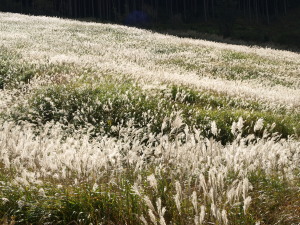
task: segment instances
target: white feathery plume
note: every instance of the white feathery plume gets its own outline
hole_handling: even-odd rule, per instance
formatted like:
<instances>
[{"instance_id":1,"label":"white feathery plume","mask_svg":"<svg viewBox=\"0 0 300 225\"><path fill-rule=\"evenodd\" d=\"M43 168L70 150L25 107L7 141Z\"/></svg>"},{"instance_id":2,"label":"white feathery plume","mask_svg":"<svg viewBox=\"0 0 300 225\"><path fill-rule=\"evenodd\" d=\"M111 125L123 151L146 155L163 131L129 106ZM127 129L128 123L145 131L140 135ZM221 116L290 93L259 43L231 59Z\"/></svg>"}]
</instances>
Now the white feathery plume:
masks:
<instances>
[{"instance_id":1,"label":"white feathery plume","mask_svg":"<svg viewBox=\"0 0 300 225\"><path fill-rule=\"evenodd\" d=\"M233 122L231 128L231 132L234 136L235 134L236 136L237 124L236 122Z\"/></svg>"},{"instance_id":2,"label":"white feathery plume","mask_svg":"<svg viewBox=\"0 0 300 225\"><path fill-rule=\"evenodd\" d=\"M45 192L43 188L40 188L38 191L38 195L41 197L46 197L46 196Z\"/></svg>"},{"instance_id":3,"label":"white feathery plume","mask_svg":"<svg viewBox=\"0 0 300 225\"><path fill-rule=\"evenodd\" d=\"M139 188L137 183L136 181L132 187L133 192L137 195L141 197L142 196L139 190Z\"/></svg>"},{"instance_id":4,"label":"white feathery plume","mask_svg":"<svg viewBox=\"0 0 300 225\"><path fill-rule=\"evenodd\" d=\"M181 201L182 195L182 189L179 181L177 179L175 182L176 193L178 196Z\"/></svg>"},{"instance_id":5,"label":"white feathery plume","mask_svg":"<svg viewBox=\"0 0 300 225\"><path fill-rule=\"evenodd\" d=\"M215 121L212 121L211 124L211 131L213 135L217 136L218 132L217 126Z\"/></svg>"},{"instance_id":6,"label":"white feathery plume","mask_svg":"<svg viewBox=\"0 0 300 225\"><path fill-rule=\"evenodd\" d=\"M157 189L157 181L154 174L152 174L148 176L147 179L151 187L155 189L156 191Z\"/></svg>"},{"instance_id":7,"label":"white feathery plume","mask_svg":"<svg viewBox=\"0 0 300 225\"><path fill-rule=\"evenodd\" d=\"M216 205L212 202L211 207L211 213L216 219L217 217L217 209Z\"/></svg>"},{"instance_id":8,"label":"white feathery plume","mask_svg":"<svg viewBox=\"0 0 300 225\"><path fill-rule=\"evenodd\" d=\"M249 195L244 201L243 210L244 208L244 214L246 214L246 212L250 205L251 201L251 197Z\"/></svg>"},{"instance_id":9,"label":"white feathery plume","mask_svg":"<svg viewBox=\"0 0 300 225\"><path fill-rule=\"evenodd\" d=\"M264 124L264 120L261 118L257 120L254 126L254 132L259 131L263 128Z\"/></svg>"},{"instance_id":10,"label":"white feathery plume","mask_svg":"<svg viewBox=\"0 0 300 225\"><path fill-rule=\"evenodd\" d=\"M160 198L158 198L156 202L157 207L157 211L160 219L159 221L160 225L166 225L166 223L164 219L164 215L166 211L166 208L164 207L162 207L162 203Z\"/></svg>"},{"instance_id":11,"label":"white feathery plume","mask_svg":"<svg viewBox=\"0 0 300 225\"><path fill-rule=\"evenodd\" d=\"M148 225L148 223L143 215L142 214L139 218L143 223L144 225Z\"/></svg>"},{"instance_id":12,"label":"white feathery plume","mask_svg":"<svg viewBox=\"0 0 300 225\"><path fill-rule=\"evenodd\" d=\"M242 192L243 190L243 199L245 200L248 193L249 188L250 184L249 186L249 182L248 178L244 178L243 183Z\"/></svg>"},{"instance_id":13,"label":"white feathery plume","mask_svg":"<svg viewBox=\"0 0 300 225\"><path fill-rule=\"evenodd\" d=\"M227 213L225 209L223 209L222 212L222 220L225 225L229 224L227 223L229 222L227 217Z\"/></svg>"},{"instance_id":14,"label":"white feathery plume","mask_svg":"<svg viewBox=\"0 0 300 225\"><path fill-rule=\"evenodd\" d=\"M148 196L146 196L143 198L146 204L149 208L150 209L154 212L156 211L151 201Z\"/></svg>"},{"instance_id":15,"label":"white feathery plume","mask_svg":"<svg viewBox=\"0 0 300 225\"><path fill-rule=\"evenodd\" d=\"M148 209L148 213L151 221L154 225L157 225L157 221L155 216L152 210L150 209Z\"/></svg>"},{"instance_id":16,"label":"white feathery plume","mask_svg":"<svg viewBox=\"0 0 300 225\"><path fill-rule=\"evenodd\" d=\"M196 214L194 218L194 221L195 225L199 225L199 216Z\"/></svg>"},{"instance_id":17,"label":"white feathery plume","mask_svg":"<svg viewBox=\"0 0 300 225\"><path fill-rule=\"evenodd\" d=\"M97 183L94 183L93 188L92 186L92 191L95 192L96 192L99 186Z\"/></svg>"},{"instance_id":18,"label":"white feathery plume","mask_svg":"<svg viewBox=\"0 0 300 225\"><path fill-rule=\"evenodd\" d=\"M205 218L205 214L206 208L205 206L201 205L200 210L199 223L202 224L203 224Z\"/></svg>"},{"instance_id":19,"label":"white feathery plume","mask_svg":"<svg viewBox=\"0 0 300 225\"><path fill-rule=\"evenodd\" d=\"M204 175L201 173L199 176L199 178L200 184L205 195L206 195L208 190L207 191L207 187Z\"/></svg>"},{"instance_id":20,"label":"white feathery plume","mask_svg":"<svg viewBox=\"0 0 300 225\"><path fill-rule=\"evenodd\" d=\"M192 199L192 203L196 214L198 214L198 204L197 195L196 191L193 191L191 199Z\"/></svg>"},{"instance_id":21,"label":"white feathery plume","mask_svg":"<svg viewBox=\"0 0 300 225\"><path fill-rule=\"evenodd\" d=\"M239 117L239 118L237 125L237 129L240 131L238 132L242 132L243 127L244 123L244 121L242 117Z\"/></svg>"},{"instance_id":22,"label":"white feathery plume","mask_svg":"<svg viewBox=\"0 0 300 225\"><path fill-rule=\"evenodd\" d=\"M3 198L5 197L1 198L2 204L3 205L5 205L8 201L9 203L9 199L7 198Z\"/></svg>"},{"instance_id":23,"label":"white feathery plume","mask_svg":"<svg viewBox=\"0 0 300 225\"><path fill-rule=\"evenodd\" d=\"M181 203L180 198L178 192L175 196L174 194L174 199L177 209L180 215L181 213Z\"/></svg>"}]
</instances>

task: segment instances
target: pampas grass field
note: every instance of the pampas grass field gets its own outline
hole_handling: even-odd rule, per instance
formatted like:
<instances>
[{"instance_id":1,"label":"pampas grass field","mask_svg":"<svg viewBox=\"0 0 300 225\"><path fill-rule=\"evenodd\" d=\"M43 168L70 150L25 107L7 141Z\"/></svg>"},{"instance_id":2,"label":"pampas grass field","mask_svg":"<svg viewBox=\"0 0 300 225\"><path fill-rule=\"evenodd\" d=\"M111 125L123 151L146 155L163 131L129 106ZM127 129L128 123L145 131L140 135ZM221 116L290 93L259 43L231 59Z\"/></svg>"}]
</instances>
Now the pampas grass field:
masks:
<instances>
[{"instance_id":1,"label":"pampas grass field","mask_svg":"<svg viewBox=\"0 0 300 225\"><path fill-rule=\"evenodd\" d=\"M156 225L225 224L300 224L300 55L294 52L181 38L118 25L86 22L46 17L38 17L7 13L0 13L0 224L152 224Z\"/></svg>"}]
</instances>

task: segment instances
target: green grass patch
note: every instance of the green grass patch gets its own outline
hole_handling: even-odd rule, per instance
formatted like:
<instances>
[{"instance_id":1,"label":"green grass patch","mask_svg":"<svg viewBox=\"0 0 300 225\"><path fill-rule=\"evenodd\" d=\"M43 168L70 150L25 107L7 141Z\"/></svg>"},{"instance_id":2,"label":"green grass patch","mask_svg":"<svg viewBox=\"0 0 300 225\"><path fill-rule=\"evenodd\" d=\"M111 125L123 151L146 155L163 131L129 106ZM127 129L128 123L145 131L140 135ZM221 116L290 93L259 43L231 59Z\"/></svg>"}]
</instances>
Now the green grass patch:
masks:
<instances>
[{"instance_id":1,"label":"green grass patch","mask_svg":"<svg viewBox=\"0 0 300 225\"><path fill-rule=\"evenodd\" d=\"M300 118L300 113L292 113L283 110L277 111L271 110L256 102L249 102L236 99L231 99L230 97L215 93L203 92L198 92L192 89L177 86L173 86L170 91L166 91L164 94L164 99L168 99L177 105L178 109L183 111L183 115L184 121L190 126L194 126L202 129L203 135L207 137L212 136L210 128L211 121L215 121L220 131L219 137L216 138L224 144L233 140L233 135L231 132L231 126L234 122L238 121L241 116L244 119L243 136L254 133L259 136L263 136L263 130L259 132L254 132L254 126L257 120L261 118L264 119L264 129L268 130L271 133L276 132L286 138L290 135L295 135L299 137L300 133L300 127L298 122ZM275 127L271 129L272 124L275 124Z\"/></svg>"},{"instance_id":2,"label":"green grass patch","mask_svg":"<svg viewBox=\"0 0 300 225\"><path fill-rule=\"evenodd\" d=\"M16 52L13 52L4 47L1 47L0 58L0 89L7 88L5 89L19 88L23 84L29 84L31 80L35 77L43 77L47 81L53 84L61 84L69 82L70 79L76 78L82 76L82 77L89 76L93 77L95 75L95 71L89 67L79 67L73 63L50 63L46 61L45 63L30 63L23 60L21 55Z\"/></svg>"},{"instance_id":3,"label":"green grass patch","mask_svg":"<svg viewBox=\"0 0 300 225\"><path fill-rule=\"evenodd\" d=\"M96 133L106 133L112 135L118 135L112 128L119 125L123 126L132 119L134 119L134 126L140 128L149 128L154 132L159 132L160 127L165 116L171 114L171 105L167 105L163 100L149 97L142 93L140 88L133 83L124 81L121 83L109 78L99 82L95 81L80 81L62 85L54 85L43 88L34 93L26 106L21 106L12 117L17 120L28 120L33 123L39 123L43 124L49 121L54 121L66 124L72 124L77 128L93 125L93 131Z\"/></svg>"},{"instance_id":4,"label":"green grass patch","mask_svg":"<svg viewBox=\"0 0 300 225\"><path fill-rule=\"evenodd\" d=\"M244 119L243 136L254 133L262 137L264 134L263 129L271 133L276 132L282 136L280 137L286 138L290 135L300 135L299 114L290 114L287 112L274 112L264 108L259 103L233 100L228 97L207 92L199 92L185 87L172 86L163 91L153 90L151 94L145 92L134 82L121 78L122 82L111 77L101 79L88 79L84 78L67 84L60 84L48 86L36 91L29 100L27 104L20 104L11 116L16 121L20 121L25 120L35 124L41 125L51 121L59 122L66 125L70 124L74 125L75 129L92 126L92 130L94 134L106 134L119 137L117 126L126 126L132 119L134 128L143 129L146 133L151 132L155 134L162 132L161 128L164 120L168 122L163 132L167 133L171 131L172 121L176 115L171 112L180 111L183 123L187 124L190 128L194 127L200 129L204 137L210 137L214 135L211 132L211 124L214 120L219 130L219 135L215 138L225 144L233 140L232 127L233 122L237 122L241 116ZM259 118L264 118L264 128L260 131L254 132L254 125ZM276 127L271 128L272 123Z\"/></svg>"},{"instance_id":5,"label":"green grass patch","mask_svg":"<svg viewBox=\"0 0 300 225\"><path fill-rule=\"evenodd\" d=\"M0 205L0 218L7 220L13 219L17 224L32 224L61 223L65 224L72 223L89 224L91 223L96 224L100 223L111 224L138 224L140 219L136 216L139 215L146 210L143 202L131 189L133 185L125 174L117 181L118 187L112 183L102 183L96 188L86 182L78 184L62 185L57 186L53 183L40 186L1 185L0 197L3 201ZM10 199L6 201L1 198Z\"/></svg>"},{"instance_id":6,"label":"green grass patch","mask_svg":"<svg viewBox=\"0 0 300 225\"><path fill-rule=\"evenodd\" d=\"M158 175L154 175L157 182L157 187L152 187L146 178L156 170L151 165L147 170L136 172L130 166L118 175L114 174L114 182L108 182L111 176L109 173L98 181L88 180L90 181L80 180L76 185L71 177L66 181L46 183L40 186L34 185L29 186L13 185L6 181L1 181L0 197L1 201L0 208L0 218L4 221L12 220L18 224L63 223L63 224L74 223L87 224L91 223L116 224L142 224L140 218L141 214L149 224L151 220L148 214L148 206L143 197L148 196L154 208L154 215L159 222L157 200L160 199L163 207L167 209L164 218L167 224L192 224L194 219L195 211L190 197L193 191L197 191L197 196L202 199L198 203L199 208L206 200L201 197L204 193L196 187L195 179L191 179L189 183L181 184L182 194L180 214L173 197L177 194L175 182L177 178L172 175L176 165L173 167L165 170ZM283 179L275 176L270 176L261 171L250 173L249 180L252 186L249 193L252 198L252 202L245 215L242 203L233 205L223 202L223 206L229 212L228 217L230 224L254 224L259 220L264 224L272 224L277 223L290 224L299 222L299 214L289 215L292 210L299 212L299 205L300 197L299 192ZM239 175L235 173L229 173L225 185L230 185ZM140 196L133 190L134 182L138 179L142 180L139 186ZM206 216L206 222L212 222L216 220L208 208ZM4 171L0 167L1 176ZM206 201L207 206L211 204ZM10 201L3 200L4 198Z\"/></svg>"},{"instance_id":7,"label":"green grass patch","mask_svg":"<svg viewBox=\"0 0 300 225\"><path fill-rule=\"evenodd\" d=\"M6 48L2 46L1 48L0 55L0 89L4 89L2 88L6 87L8 88L17 86L21 83L29 83L30 79L35 75L34 67L28 64L22 63L19 62L21 56L16 53L17 52L12 52Z\"/></svg>"},{"instance_id":8,"label":"green grass patch","mask_svg":"<svg viewBox=\"0 0 300 225\"><path fill-rule=\"evenodd\" d=\"M253 190L251 194L253 197L253 202L250 210L251 214L255 215L256 219L260 221L264 224L296 224L300 219L299 215L300 209L299 205L300 199L300 194L299 190L300 186L299 177L296 179L295 184L290 184L287 179L282 179L276 174L270 176L259 170L259 171L253 173L249 176L249 180L253 186ZM293 210L294 214L290 214Z\"/></svg>"}]
</instances>

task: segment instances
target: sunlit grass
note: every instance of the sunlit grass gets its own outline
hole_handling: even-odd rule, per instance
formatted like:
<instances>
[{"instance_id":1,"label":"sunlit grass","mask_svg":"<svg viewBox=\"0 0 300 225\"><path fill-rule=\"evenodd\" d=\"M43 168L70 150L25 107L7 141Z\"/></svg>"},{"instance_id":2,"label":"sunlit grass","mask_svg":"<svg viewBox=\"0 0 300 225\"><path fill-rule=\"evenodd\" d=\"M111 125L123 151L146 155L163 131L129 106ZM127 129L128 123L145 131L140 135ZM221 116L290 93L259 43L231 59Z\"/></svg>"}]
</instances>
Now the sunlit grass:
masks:
<instances>
[{"instance_id":1,"label":"sunlit grass","mask_svg":"<svg viewBox=\"0 0 300 225\"><path fill-rule=\"evenodd\" d=\"M0 165L0 224L167 224L296 224L300 222L299 202L300 158L299 70L300 60L299 54L262 48L230 45L199 40L181 39L137 29L108 24L86 23L56 18L22 16L16 14L0 13Z\"/></svg>"}]
</instances>

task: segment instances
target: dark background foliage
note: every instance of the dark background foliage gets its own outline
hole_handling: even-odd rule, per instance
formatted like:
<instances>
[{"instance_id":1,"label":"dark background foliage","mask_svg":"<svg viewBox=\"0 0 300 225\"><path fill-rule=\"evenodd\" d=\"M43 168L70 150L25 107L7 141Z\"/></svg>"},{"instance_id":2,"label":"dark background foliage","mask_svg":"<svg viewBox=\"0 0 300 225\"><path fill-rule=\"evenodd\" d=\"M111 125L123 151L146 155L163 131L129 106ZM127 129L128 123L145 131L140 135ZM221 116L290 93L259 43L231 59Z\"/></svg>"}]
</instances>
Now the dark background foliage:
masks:
<instances>
[{"instance_id":1,"label":"dark background foliage","mask_svg":"<svg viewBox=\"0 0 300 225\"><path fill-rule=\"evenodd\" d=\"M0 11L5 11L39 15L57 16L61 17L102 21L124 24L129 20L131 21L128 25L139 26L162 31L171 30L195 30L200 33L208 33L221 35L225 38L230 37L236 39L242 39L247 41L266 42L273 42L292 47L300 47L299 39L300 39L300 0L0 0Z\"/></svg>"}]
</instances>

